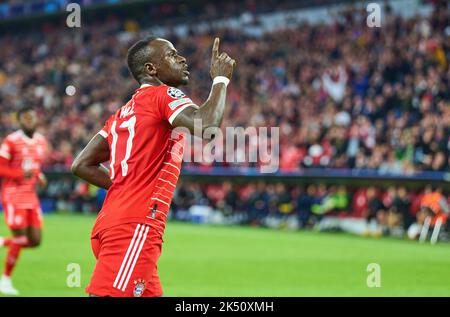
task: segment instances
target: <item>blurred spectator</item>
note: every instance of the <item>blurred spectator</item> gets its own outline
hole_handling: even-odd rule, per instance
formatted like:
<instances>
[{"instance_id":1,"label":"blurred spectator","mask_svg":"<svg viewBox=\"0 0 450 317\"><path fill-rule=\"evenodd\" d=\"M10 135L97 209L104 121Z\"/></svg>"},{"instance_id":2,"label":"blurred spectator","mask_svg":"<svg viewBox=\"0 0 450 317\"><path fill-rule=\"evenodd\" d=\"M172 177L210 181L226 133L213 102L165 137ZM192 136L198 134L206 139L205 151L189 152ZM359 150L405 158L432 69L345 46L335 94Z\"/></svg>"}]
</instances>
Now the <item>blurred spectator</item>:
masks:
<instances>
[{"instance_id":1,"label":"blurred spectator","mask_svg":"<svg viewBox=\"0 0 450 317\"><path fill-rule=\"evenodd\" d=\"M299 222L299 226L302 228L307 226L311 214L311 210L313 203L314 197L316 194L316 189L315 185L310 185L308 186L307 186L306 190L301 191L297 199L296 205L296 209L298 214Z\"/></svg>"},{"instance_id":2,"label":"blurred spectator","mask_svg":"<svg viewBox=\"0 0 450 317\"><path fill-rule=\"evenodd\" d=\"M282 169L314 168L319 167L375 169L383 173L401 174L416 171L450 171L450 95L448 91L450 80L450 38L444 35L450 15L448 10L436 10L427 18L410 20L390 14L381 32L367 27L355 17L366 14L353 8L337 14L333 23L311 25L305 22L294 22L269 27L258 24L257 13L295 6L295 1L268 1L263 4L246 1L244 7L251 13L249 22L255 32L247 32L248 28L233 29L227 27L199 30L189 29L188 35L177 35L172 28L161 26L166 36L187 59L193 72L190 85L184 89L197 103L206 98L209 90L209 57L212 32L223 38L222 49L237 57L239 66L228 92L228 104L223 126L276 126L280 127L280 160ZM146 32L140 30L162 20L161 16L175 17L179 14L177 5L161 4L150 8L151 19L146 15L138 15L134 21L119 13L99 20L85 19L82 28L75 30L47 24L17 36L16 30L3 33L0 39L0 101L2 105L0 135L5 135L17 127L13 114L23 104L33 104L43 120L40 130L51 142L53 150L45 167L49 170L67 170L76 154L102 126L107 117L126 101L137 86L129 74L124 59L126 49ZM208 4L205 8L193 5L184 13L192 17L227 17L242 11L242 3L233 2ZM69 84L77 87L74 95L66 95L65 90ZM204 162L189 164L205 166L212 165ZM253 163L239 163L240 166L253 166ZM242 155L248 148L236 150Z\"/></svg>"},{"instance_id":3,"label":"blurred spectator","mask_svg":"<svg viewBox=\"0 0 450 317\"><path fill-rule=\"evenodd\" d=\"M381 236L385 228L386 222L386 211L382 201L379 196L375 187L369 187L367 190L367 194L368 204L367 209L365 215L367 226L366 230L365 235L372 234L375 236Z\"/></svg>"},{"instance_id":4,"label":"blurred spectator","mask_svg":"<svg viewBox=\"0 0 450 317\"><path fill-rule=\"evenodd\" d=\"M417 217L419 224L422 224L426 217L438 217L442 215L446 215L449 214L449 208L446 197L442 193L442 188L438 187L439 188L434 189L429 185L425 190L425 192L421 200L419 213Z\"/></svg>"},{"instance_id":5,"label":"blurred spectator","mask_svg":"<svg viewBox=\"0 0 450 317\"><path fill-rule=\"evenodd\" d=\"M436 193L427 188L426 192L409 190L404 186L391 186L386 189L372 186L367 188L348 188L344 186L309 185L305 186L276 183L267 183L263 181L254 182L247 184L233 184L227 181L222 184L218 183L198 185L192 182L183 182L177 190L173 201L177 203L172 206L172 219L179 211L180 202L185 197L191 197L186 210L195 205L208 205L213 210L220 211L224 217L222 223L243 224L248 223L254 226L260 226L291 229L300 228L322 228L318 224L330 217L338 219L352 219L357 227L360 220L365 222L363 235L372 235L376 237L387 235L398 237L406 236L407 231L414 226L419 226L419 231L424 218L429 215L418 211L416 220L416 209L417 201L428 202L427 194ZM211 192L212 188L216 191L220 191L224 198L219 200L210 199L205 200L204 193ZM438 191L442 202L450 196L444 196ZM175 217L181 220L190 220L186 214L185 218ZM445 214L444 208L438 215Z\"/></svg>"},{"instance_id":6,"label":"blurred spectator","mask_svg":"<svg viewBox=\"0 0 450 317\"><path fill-rule=\"evenodd\" d=\"M321 202L320 204L314 204L311 209L314 214L322 215L334 211L348 211L349 207L349 199L346 187L344 186L340 186L337 188L333 186L329 188L328 193Z\"/></svg>"},{"instance_id":7,"label":"blurred spectator","mask_svg":"<svg viewBox=\"0 0 450 317\"><path fill-rule=\"evenodd\" d=\"M407 190L404 186L400 186L397 190L394 198L392 203L392 207L389 209L388 222L389 229L391 234L398 236L402 236L407 231L409 227L414 221L413 217L410 212L411 202L408 196Z\"/></svg>"}]
</instances>

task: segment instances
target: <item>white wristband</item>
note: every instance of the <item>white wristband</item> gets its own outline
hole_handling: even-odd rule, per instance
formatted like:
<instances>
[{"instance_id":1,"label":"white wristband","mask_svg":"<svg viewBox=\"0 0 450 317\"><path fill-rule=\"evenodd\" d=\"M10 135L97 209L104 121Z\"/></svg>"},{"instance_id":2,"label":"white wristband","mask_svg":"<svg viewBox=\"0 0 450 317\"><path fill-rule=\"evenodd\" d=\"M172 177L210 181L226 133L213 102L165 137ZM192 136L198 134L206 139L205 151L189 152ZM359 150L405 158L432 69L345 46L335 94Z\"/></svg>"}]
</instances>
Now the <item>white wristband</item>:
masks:
<instances>
[{"instance_id":1,"label":"white wristband","mask_svg":"<svg viewBox=\"0 0 450 317\"><path fill-rule=\"evenodd\" d=\"M227 87L230 81L231 80L224 76L216 76L213 80L213 85L220 83L224 83L225 85L225 87Z\"/></svg>"}]
</instances>

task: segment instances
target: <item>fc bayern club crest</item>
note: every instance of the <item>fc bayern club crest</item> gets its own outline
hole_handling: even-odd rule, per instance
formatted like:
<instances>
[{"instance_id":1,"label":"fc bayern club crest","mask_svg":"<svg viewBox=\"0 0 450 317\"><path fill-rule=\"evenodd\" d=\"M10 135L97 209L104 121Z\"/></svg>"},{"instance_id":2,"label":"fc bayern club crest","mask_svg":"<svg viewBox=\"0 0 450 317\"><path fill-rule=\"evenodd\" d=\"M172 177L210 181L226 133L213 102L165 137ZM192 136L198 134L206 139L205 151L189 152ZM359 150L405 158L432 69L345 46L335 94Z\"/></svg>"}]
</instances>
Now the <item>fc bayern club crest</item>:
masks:
<instances>
[{"instance_id":1,"label":"fc bayern club crest","mask_svg":"<svg viewBox=\"0 0 450 317\"><path fill-rule=\"evenodd\" d=\"M145 281L146 280L140 279L136 280L135 279L134 284L135 284L133 292L134 297L141 297L145 289L146 284Z\"/></svg>"},{"instance_id":2,"label":"fc bayern club crest","mask_svg":"<svg viewBox=\"0 0 450 317\"><path fill-rule=\"evenodd\" d=\"M185 97L185 94L180 90L176 88L172 87L170 87L169 89L168 87L167 93L170 97L179 99Z\"/></svg>"}]
</instances>

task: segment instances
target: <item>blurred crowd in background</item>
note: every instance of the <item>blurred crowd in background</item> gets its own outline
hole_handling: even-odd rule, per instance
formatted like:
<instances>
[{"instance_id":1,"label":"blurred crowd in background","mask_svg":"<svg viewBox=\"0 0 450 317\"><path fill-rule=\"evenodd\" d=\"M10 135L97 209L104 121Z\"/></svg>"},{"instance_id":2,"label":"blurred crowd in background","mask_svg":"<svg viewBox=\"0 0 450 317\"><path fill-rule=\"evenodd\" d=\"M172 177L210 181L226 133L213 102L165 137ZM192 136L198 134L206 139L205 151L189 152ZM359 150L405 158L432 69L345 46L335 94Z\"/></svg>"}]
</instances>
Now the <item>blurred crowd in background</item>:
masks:
<instances>
[{"instance_id":1,"label":"blurred crowd in background","mask_svg":"<svg viewBox=\"0 0 450 317\"><path fill-rule=\"evenodd\" d=\"M362 234L402 236L415 224L422 224L427 215L442 217L446 220L449 210L450 198L444 195L441 187L428 186L423 190L408 191L405 186L391 186L386 189L371 186L366 188L328 185L322 184L298 185L286 184L282 182L270 183L260 181L243 184L235 184L228 181L222 184L201 184L191 181L181 183L176 190L172 206L172 218L183 220L187 217L192 218L193 210L198 206L207 206L225 216L223 222L292 229L307 228L325 229L320 223L324 216L342 218L358 218L365 219L365 227ZM327 229L339 229L335 227Z\"/></svg>"},{"instance_id":2,"label":"blurred crowd in background","mask_svg":"<svg viewBox=\"0 0 450 317\"><path fill-rule=\"evenodd\" d=\"M280 168L287 169L318 167L373 169L398 174L421 170L436 171L449 171L450 125L450 36L450 11L436 10L429 18L408 20L391 14L388 6L383 28L368 28L365 23L366 11L343 11L333 23L314 25L303 23L263 34L252 36L239 30L224 28L197 33L192 32L183 38L171 32L166 36L187 59L192 75L190 83L184 90L199 105L208 96L211 84L209 69L213 33L223 38L221 49L236 57L238 65L233 81L228 90L228 106L222 127L280 127ZM87 23L77 30L47 25L41 30L20 35L2 33L0 57L0 102L2 106L0 136L16 128L13 112L25 104L32 104L40 113L42 122L41 131L51 141L52 151L46 169L67 169L78 152L102 126L107 117L126 102L137 86L129 74L125 61L127 48L142 35L140 21L112 14L107 21ZM73 96L66 95L65 90L69 84L77 89ZM249 22L253 27L258 25L258 15L253 15ZM218 14L211 3L207 9Z\"/></svg>"},{"instance_id":3,"label":"blurred crowd in background","mask_svg":"<svg viewBox=\"0 0 450 317\"><path fill-rule=\"evenodd\" d=\"M169 218L183 221L196 221L195 216L197 210L207 211L202 222L221 224L244 224L253 226L295 230L300 229L341 230L338 226L327 227L321 226L321 220L325 217L360 219L363 224L362 234L378 236L387 235L402 237L407 235L409 229L422 224L427 216L444 219L444 225L450 210L450 196L445 194L442 187L429 185L422 189L409 190L404 186L391 186L384 188L375 186L361 187L338 185L327 185L323 183L305 185L289 184L282 182L255 181L243 183L223 182L202 182L189 180L180 181L175 191ZM98 212L107 191L79 181L74 187L70 177L51 182L46 192L42 194L44 204L55 204L51 208L68 211L90 213ZM417 238L417 231L409 238Z\"/></svg>"},{"instance_id":4,"label":"blurred crowd in background","mask_svg":"<svg viewBox=\"0 0 450 317\"><path fill-rule=\"evenodd\" d=\"M450 11L436 9L426 18L407 19L394 15L387 4L382 28L370 28L365 25L366 9L346 9L336 15L332 23L315 25L304 22L286 21L286 27L278 26L269 32L258 32L259 21L258 12L290 8L295 1L268 1L261 7L257 1L250 1L209 4L201 10L185 11L193 20L231 16L246 11L250 32L226 27L197 31L192 27L185 36L178 36L163 19L160 24L168 30L166 36L187 60L191 73L190 85L182 89L199 105L208 97L211 83L209 67L213 35L221 37L221 49L237 59L238 66L228 90L228 105L222 127L280 127L280 168L285 171L320 167L335 168L372 169L385 173L402 175L418 171L450 172ZM17 128L14 113L23 105L33 105L40 115L41 125L39 129L51 142L51 152L44 168L49 171L67 171L76 155L102 126L107 118L127 101L137 87L126 67L125 58L128 47L145 34L149 34L161 15L172 17L179 15L180 6L161 4L152 6L147 15L131 19L121 14L113 14L100 21L86 20L81 28L73 29L47 24L19 36L13 32L2 34L0 56L0 135L4 136ZM193 183L183 183L178 187L173 204L173 216L182 215L187 206L204 204L236 217L237 222L267 225L268 219L288 219L287 215L295 215L297 227L311 226L326 213L340 211L374 219L387 231L392 222L405 229L416 220L420 198L426 190L408 191L403 187L393 187L386 190L373 188L356 190L343 187L316 185L290 187L283 183L271 184L262 182L238 187L230 183L203 186ZM53 181L42 195L60 210L98 211L105 192L69 178ZM75 93L65 93L68 85L75 86ZM395 222L392 214L401 214ZM248 148L235 149L247 153ZM201 163L188 163L192 165L209 165Z\"/></svg>"}]
</instances>

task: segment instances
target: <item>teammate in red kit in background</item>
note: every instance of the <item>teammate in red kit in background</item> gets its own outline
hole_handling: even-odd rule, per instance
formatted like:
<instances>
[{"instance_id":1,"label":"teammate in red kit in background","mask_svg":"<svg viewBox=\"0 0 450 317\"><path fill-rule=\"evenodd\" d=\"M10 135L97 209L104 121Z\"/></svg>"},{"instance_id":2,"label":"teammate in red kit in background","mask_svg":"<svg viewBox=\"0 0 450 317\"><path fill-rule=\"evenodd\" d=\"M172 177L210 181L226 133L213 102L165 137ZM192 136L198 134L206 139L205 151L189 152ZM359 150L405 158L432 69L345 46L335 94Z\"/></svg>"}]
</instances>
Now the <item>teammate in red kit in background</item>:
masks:
<instances>
[{"instance_id":1,"label":"teammate in red kit in background","mask_svg":"<svg viewBox=\"0 0 450 317\"><path fill-rule=\"evenodd\" d=\"M202 132L209 127L216 128L220 126L224 111L227 86L235 66L235 61L225 53L219 54L219 38L214 40L210 72L213 82L209 97L203 105L197 106L177 87L188 84L189 78L188 66L185 58L181 56L170 42L164 39L153 37L135 43L128 52L127 61L131 73L141 86L135 92L130 101L109 118L104 127L89 143L73 163L72 170L79 177L95 185L109 189L103 206L98 216L91 235L91 243L97 262L89 285L86 290L90 294L96 296L163 296L157 270L157 261L160 255L165 224L173 194L180 172L184 143L184 134L173 129L180 126L194 133L194 122ZM100 163L110 160L109 172Z\"/></svg>"},{"instance_id":2,"label":"teammate in red kit in background","mask_svg":"<svg viewBox=\"0 0 450 317\"><path fill-rule=\"evenodd\" d=\"M2 180L2 203L6 222L12 233L12 237L6 238L0 237L0 246L9 247L4 272L0 282L0 292L9 295L18 295L18 291L13 287L10 276L18 260L21 249L25 247L38 247L41 241L42 218L39 200L36 191L36 183L42 186L46 186L46 180L44 174L40 171L41 165L45 157L47 149L47 143L44 137L35 131L37 123L37 114L31 107L21 109L18 113L18 118L20 130L8 135L4 140L0 148L0 176Z\"/></svg>"}]
</instances>

